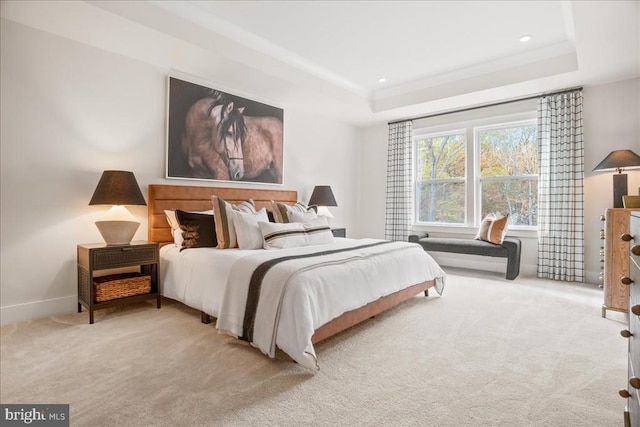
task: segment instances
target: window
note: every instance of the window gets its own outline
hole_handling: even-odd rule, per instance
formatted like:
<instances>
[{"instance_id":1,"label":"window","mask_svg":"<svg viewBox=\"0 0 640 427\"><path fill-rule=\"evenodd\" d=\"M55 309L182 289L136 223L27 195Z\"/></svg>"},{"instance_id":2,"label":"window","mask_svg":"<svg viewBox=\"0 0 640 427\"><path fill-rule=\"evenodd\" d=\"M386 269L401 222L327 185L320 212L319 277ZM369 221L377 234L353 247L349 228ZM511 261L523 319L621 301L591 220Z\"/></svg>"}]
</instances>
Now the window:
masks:
<instances>
[{"instance_id":1,"label":"window","mask_svg":"<svg viewBox=\"0 0 640 427\"><path fill-rule=\"evenodd\" d=\"M481 202L481 218L492 212L509 213L509 224L520 226L537 226L537 186L538 182L537 167L537 129L535 123L524 122L505 125L484 127L475 129L475 139L479 149L480 164L479 191Z\"/></svg>"},{"instance_id":2,"label":"window","mask_svg":"<svg viewBox=\"0 0 640 427\"><path fill-rule=\"evenodd\" d=\"M417 139L416 148L417 168L416 203L418 213L417 218L419 222L436 222L460 224L465 224L465 214L464 209L460 209L465 203L466 177L465 166L466 136L464 132L453 132L448 134L432 135Z\"/></svg>"},{"instance_id":3,"label":"window","mask_svg":"<svg viewBox=\"0 0 640 427\"><path fill-rule=\"evenodd\" d=\"M452 124L447 127L458 126L455 130L436 128L419 129L414 133L415 165L415 202L417 223L468 226L478 226L483 217L492 212L508 213L510 226L529 228L537 226L537 188L538 180L537 127L536 120L506 121L494 118L470 123L460 130L460 124Z\"/></svg>"}]
</instances>

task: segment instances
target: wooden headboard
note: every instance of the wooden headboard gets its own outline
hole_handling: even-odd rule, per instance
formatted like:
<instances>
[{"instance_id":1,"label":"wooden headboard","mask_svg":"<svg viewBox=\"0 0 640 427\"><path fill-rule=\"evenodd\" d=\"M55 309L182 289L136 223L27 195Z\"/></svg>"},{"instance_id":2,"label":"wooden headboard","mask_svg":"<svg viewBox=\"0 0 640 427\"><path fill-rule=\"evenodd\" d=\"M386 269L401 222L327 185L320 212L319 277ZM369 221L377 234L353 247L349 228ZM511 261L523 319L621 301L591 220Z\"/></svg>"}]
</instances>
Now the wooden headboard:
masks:
<instances>
[{"instance_id":1,"label":"wooden headboard","mask_svg":"<svg viewBox=\"0 0 640 427\"><path fill-rule=\"evenodd\" d=\"M292 204L297 203L297 192L293 190L277 190L217 187L206 187L171 185L149 185L148 196L148 240L152 242L158 242L161 246L173 242L173 237L164 213L168 209L179 209L189 211L204 211L213 209L211 196L216 195L231 203L235 204L248 199L253 199L257 209L266 208L271 211L271 200Z\"/></svg>"}]
</instances>

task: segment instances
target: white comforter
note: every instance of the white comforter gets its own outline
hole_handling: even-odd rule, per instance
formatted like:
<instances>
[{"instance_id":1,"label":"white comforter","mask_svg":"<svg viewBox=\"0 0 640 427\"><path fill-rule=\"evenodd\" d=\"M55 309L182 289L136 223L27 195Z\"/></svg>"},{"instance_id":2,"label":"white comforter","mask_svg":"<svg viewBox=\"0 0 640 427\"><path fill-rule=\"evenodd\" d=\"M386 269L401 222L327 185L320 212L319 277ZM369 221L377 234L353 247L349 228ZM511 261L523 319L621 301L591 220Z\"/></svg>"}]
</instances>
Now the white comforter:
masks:
<instances>
[{"instance_id":1,"label":"white comforter","mask_svg":"<svg viewBox=\"0 0 640 427\"><path fill-rule=\"evenodd\" d=\"M287 260L270 269L265 276L255 317L255 328L252 344L269 356L274 357L276 345L305 367L317 369L317 359L311 340L316 329L348 311L358 308L389 294L424 281L436 279L436 291L441 294L444 284L445 273L429 255L418 245L404 242L393 242L362 249L317 257ZM236 336L242 336L247 294L252 273L256 267L269 259L364 245L379 242L373 239L335 239L337 243L279 250L266 250L252 251L231 264L220 305L215 309L210 308L206 312L218 312L216 328Z\"/></svg>"}]
</instances>

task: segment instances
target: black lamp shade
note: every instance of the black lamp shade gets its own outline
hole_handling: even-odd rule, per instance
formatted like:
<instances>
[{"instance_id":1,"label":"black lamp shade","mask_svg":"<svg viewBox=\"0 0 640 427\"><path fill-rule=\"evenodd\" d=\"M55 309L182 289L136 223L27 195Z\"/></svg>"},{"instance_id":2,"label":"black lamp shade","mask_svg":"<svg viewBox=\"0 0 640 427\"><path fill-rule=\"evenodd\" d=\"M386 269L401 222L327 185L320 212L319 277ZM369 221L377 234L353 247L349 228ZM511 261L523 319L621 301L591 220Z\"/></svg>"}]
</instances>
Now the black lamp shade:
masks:
<instances>
[{"instance_id":1,"label":"black lamp shade","mask_svg":"<svg viewBox=\"0 0 640 427\"><path fill-rule=\"evenodd\" d=\"M311 206L338 206L330 186L315 186L311 196L308 204Z\"/></svg>"},{"instance_id":2,"label":"black lamp shade","mask_svg":"<svg viewBox=\"0 0 640 427\"><path fill-rule=\"evenodd\" d=\"M640 166L640 156L630 150L617 150L609 153L593 170L616 170L619 172L613 176L613 204L614 208L621 208L624 206L623 197L628 194L627 175L622 173L624 168L634 168Z\"/></svg>"},{"instance_id":3,"label":"black lamp shade","mask_svg":"<svg viewBox=\"0 0 640 427\"><path fill-rule=\"evenodd\" d=\"M620 172L625 168L640 166L640 156L630 150L617 150L609 153L593 170L617 170Z\"/></svg>"},{"instance_id":4,"label":"black lamp shade","mask_svg":"<svg viewBox=\"0 0 640 427\"><path fill-rule=\"evenodd\" d=\"M133 173L128 171L120 171L106 170L102 175L91 199L88 205L147 205Z\"/></svg>"}]
</instances>

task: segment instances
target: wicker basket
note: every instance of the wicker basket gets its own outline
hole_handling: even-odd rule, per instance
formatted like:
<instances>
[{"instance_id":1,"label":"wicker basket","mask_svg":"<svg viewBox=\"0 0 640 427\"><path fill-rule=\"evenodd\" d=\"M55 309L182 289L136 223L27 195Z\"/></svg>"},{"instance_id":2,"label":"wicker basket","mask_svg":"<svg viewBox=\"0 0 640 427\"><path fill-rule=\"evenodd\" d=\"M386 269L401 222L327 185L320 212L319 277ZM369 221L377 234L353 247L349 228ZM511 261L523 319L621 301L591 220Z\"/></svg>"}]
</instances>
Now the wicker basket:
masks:
<instances>
[{"instance_id":1,"label":"wicker basket","mask_svg":"<svg viewBox=\"0 0 640 427\"><path fill-rule=\"evenodd\" d=\"M98 277L94 278L94 292L95 302L102 302L142 294L150 293L151 289L151 276L138 273L124 273Z\"/></svg>"}]
</instances>

